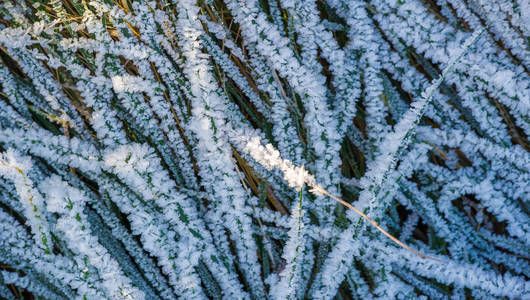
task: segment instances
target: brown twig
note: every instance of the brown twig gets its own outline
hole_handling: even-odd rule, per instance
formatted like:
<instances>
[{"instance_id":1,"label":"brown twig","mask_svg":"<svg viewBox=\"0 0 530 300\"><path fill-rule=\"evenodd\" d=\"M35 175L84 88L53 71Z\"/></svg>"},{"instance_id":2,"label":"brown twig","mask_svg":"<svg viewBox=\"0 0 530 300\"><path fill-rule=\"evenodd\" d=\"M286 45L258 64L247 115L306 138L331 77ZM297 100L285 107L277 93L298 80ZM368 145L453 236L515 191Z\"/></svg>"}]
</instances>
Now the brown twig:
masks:
<instances>
[{"instance_id":1,"label":"brown twig","mask_svg":"<svg viewBox=\"0 0 530 300\"><path fill-rule=\"evenodd\" d=\"M389 238L400 246L413 253L424 259L430 259L435 260L441 262L446 262L440 259L423 254L412 248L408 246L379 226L378 223L373 220L364 213L347 202L336 196L330 193L320 186L316 184L311 184L312 192L319 194L325 195L335 200L353 211L369 222L377 229Z\"/></svg>"}]
</instances>

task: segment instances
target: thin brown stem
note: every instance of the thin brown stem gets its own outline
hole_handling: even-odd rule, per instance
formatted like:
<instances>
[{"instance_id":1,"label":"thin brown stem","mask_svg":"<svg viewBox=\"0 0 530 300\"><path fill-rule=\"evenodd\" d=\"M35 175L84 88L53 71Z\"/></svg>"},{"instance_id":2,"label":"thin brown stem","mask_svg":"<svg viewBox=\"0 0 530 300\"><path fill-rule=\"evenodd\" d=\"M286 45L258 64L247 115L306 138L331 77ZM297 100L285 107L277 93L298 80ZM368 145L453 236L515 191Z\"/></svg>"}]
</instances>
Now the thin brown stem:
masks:
<instances>
[{"instance_id":1,"label":"thin brown stem","mask_svg":"<svg viewBox=\"0 0 530 300\"><path fill-rule=\"evenodd\" d=\"M330 193L323 188L315 184L310 185L316 193L322 194L330 197L353 211L369 222L376 228L386 236L399 245L409 251L415 254L424 259L430 259L442 262L446 262L440 259L423 254L412 248L408 246L379 226L378 223L373 220L364 213L347 202L336 196Z\"/></svg>"}]
</instances>

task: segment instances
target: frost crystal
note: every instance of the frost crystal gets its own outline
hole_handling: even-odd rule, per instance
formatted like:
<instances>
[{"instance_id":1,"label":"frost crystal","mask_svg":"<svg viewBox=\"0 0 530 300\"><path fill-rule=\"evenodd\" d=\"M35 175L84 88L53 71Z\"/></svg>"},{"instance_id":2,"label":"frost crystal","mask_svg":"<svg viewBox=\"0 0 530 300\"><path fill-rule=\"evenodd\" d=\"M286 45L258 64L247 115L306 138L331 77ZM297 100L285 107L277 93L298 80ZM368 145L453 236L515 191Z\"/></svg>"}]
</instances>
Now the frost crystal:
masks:
<instances>
[{"instance_id":1,"label":"frost crystal","mask_svg":"<svg viewBox=\"0 0 530 300\"><path fill-rule=\"evenodd\" d=\"M530 299L530 153L530 0L243 0L203 1L3 0L0 5L0 298L77 299L471 299Z\"/></svg>"}]
</instances>

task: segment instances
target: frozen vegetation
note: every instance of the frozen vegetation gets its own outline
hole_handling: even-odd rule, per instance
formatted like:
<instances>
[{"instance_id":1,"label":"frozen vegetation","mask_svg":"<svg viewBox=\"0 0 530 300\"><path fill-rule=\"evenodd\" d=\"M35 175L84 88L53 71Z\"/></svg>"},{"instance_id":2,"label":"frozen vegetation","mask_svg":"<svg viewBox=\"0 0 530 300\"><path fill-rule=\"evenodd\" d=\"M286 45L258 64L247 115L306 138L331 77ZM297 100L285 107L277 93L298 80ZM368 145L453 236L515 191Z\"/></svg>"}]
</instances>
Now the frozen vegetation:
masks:
<instances>
[{"instance_id":1,"label":"frozen vegetation","mask_svg":"<svg viewBox=\"0 0 530 300\"><path fill-rule=\"evenodd\" d=\"M14 299L316 299L530 299L530 0L0 0L0 298Z\"/></svg>"}]
</instances>

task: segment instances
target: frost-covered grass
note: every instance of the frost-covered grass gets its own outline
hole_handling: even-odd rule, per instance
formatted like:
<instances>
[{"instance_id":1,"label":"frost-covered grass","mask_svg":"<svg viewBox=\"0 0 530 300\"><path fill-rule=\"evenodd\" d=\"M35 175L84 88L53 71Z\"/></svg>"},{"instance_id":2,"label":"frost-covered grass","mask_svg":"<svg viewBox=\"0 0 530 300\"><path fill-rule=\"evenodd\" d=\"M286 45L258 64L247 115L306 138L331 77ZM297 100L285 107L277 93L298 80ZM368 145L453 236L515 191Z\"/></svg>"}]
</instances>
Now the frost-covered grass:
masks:
<instances>
[{"instance_id":1,"label":"frost-covered grass","mask_svg":"<svg viewBox=\"0 0 530 300\"><path fill-rule=\"evenodd\" d=\"M530 26L529 0L115 0L0 0L0 299L204 299L530 299Z\"/></svg>"}]
</instances>

